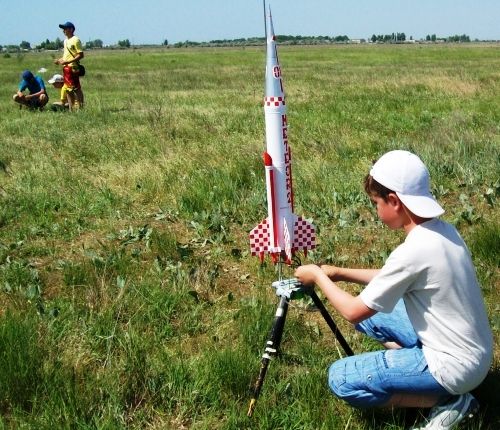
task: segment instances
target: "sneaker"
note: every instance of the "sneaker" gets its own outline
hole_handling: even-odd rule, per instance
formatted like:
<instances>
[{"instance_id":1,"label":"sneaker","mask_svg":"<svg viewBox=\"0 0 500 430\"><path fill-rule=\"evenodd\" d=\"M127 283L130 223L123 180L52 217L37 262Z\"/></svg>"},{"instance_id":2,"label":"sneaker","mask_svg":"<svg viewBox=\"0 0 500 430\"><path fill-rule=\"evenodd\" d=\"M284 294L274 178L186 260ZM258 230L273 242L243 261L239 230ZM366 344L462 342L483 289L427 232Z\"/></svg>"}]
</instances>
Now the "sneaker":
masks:
<instances>
[{"instance_id":1,"label":"sneaker","mask_svg":"<svg viewBox=\"0 0 500 430\"><path fill-rule=\"evenodd\" d=\"M479 402L469 393L455 396L447 403L440 405L434 406L431 410L425 424L423 426L411 428L413 430L447 430L455 428L463 420L467 418L472 418L479 408Z\"/></svg>"}]
</instances>

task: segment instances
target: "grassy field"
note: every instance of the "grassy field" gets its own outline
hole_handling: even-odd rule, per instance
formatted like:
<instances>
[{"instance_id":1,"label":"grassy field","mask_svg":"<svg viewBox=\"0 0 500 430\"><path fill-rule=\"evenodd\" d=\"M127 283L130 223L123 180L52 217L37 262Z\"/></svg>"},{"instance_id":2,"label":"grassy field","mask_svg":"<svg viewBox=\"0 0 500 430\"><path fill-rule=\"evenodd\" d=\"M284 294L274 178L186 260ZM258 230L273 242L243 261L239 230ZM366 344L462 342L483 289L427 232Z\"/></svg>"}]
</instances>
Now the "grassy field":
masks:
<instances>
[{"instance_id":1,"label":"grassy field","mask_svg":"<svg viewBox=\"0 0 500 430\"><path fill-rule=\"evenodd\" d=\"M263 97L264 51L260 48L235 49L88 51L85 58L87 76L82 79L87 104L84 110L74 114L20 110L11 101L21 70L47 67L46 80L57 70L51 61L58 53L33 53L0 57L0 429L380 429L407 429L427 411L358 411L332 397L326 383L326 367L343 354L323 320L302 301L291 301L280 357L271 363L253 419L245 415L277 300L270 286L276 278L274 266L249 256L248 233L266 214L264 171L260 157L264 147ZM288 107L290 143L292 147L296 209L317 225L319 246L305 261L378 268L403 235L382 227L363 192L362 180L373 160L391 148L416 151L430 168L434 192L447 210L443 218L457 226L472 251L496 340L495 362L486 380L475 392L483 407L470 429L500 429L499 377L500 143L500 45L279 47ZM376 349L332 313L355 353ZM49 87L50 101L57 101L57 92ZM354 293L359 287L343 285Z\"/></svg>"}]
</instances>

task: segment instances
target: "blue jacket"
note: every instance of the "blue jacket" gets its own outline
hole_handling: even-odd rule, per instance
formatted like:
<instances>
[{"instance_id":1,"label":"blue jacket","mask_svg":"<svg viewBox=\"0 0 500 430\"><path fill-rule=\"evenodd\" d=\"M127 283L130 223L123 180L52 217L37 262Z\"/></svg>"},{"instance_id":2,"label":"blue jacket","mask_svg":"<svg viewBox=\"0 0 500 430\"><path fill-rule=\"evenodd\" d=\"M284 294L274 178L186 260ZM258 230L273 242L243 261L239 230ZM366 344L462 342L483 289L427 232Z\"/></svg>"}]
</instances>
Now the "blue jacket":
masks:
<instances>
[{"instance_id":1,"label":"blue jacket","mask_svg":"<svg viewBox=\"0 0 500 430\"><path fill-rule=\"evenodd\" d=\"M45 89L45 85L43 79L39 76L35 76L35 79L32 81L27 81L23 79L19 84L19 91L22 92L26 89L28 89L30 94L33 94Z\"/></svg>"}]
</instances>

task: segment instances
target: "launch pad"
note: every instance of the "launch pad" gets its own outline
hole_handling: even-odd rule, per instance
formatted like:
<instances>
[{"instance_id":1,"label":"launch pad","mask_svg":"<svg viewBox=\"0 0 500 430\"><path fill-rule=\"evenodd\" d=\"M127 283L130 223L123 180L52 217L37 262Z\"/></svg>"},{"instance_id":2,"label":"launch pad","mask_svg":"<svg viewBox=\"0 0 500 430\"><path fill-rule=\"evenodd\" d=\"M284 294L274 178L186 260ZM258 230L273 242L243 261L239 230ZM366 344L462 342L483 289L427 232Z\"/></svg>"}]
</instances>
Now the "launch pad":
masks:
<instances>
[{"instance_id":1,"label":"launch pad","mask_svg":"<svg viewBox=\"0 0 500 430\"><path fill-rule=\"evenodd\" d=\"M321 300L315 292L313 287L306 287L294 278L272 282L272 286L276 291L276 295L280 298L273 323L265 347L261 362L261 366L258 377L254 385L253 396L250 402L247 414L251 418L264 381L270 361L279 353L279 349L284 329L289 303L289 301L297 298L301 298L307 295L311 298L314 304L319 311L347 355L352 356L353 352Z\"/></svg>"}]
</instances>

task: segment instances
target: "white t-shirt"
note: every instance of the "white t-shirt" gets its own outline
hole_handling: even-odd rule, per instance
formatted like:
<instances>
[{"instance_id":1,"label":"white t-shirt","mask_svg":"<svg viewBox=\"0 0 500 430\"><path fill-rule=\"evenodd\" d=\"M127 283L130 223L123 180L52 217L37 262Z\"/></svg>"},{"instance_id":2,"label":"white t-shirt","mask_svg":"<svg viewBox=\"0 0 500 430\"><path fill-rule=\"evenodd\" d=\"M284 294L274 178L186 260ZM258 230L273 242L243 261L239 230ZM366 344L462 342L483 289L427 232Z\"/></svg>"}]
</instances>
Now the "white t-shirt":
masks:
<instances>
[{"instance_id":1,"label":"white t-shirt","mask_svg":"<svg viewBox=\"0 0 500 430\"><path fill-rule=\"evenodd\" d=\"M412 229L404 242L393 251L379 273L360 294L362 301L373 310L387 313L391 312L398 300L403 297L410 320L420 341L431 373L441 385L453 394L461 394L470 391L479 385L486 376L492 360L493 350L493 339L484 303L469 251L456 229L451 225L438 219L432 219Z\"/></svg>"}]
</instances>

